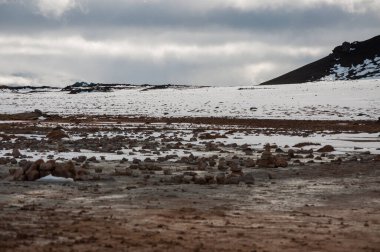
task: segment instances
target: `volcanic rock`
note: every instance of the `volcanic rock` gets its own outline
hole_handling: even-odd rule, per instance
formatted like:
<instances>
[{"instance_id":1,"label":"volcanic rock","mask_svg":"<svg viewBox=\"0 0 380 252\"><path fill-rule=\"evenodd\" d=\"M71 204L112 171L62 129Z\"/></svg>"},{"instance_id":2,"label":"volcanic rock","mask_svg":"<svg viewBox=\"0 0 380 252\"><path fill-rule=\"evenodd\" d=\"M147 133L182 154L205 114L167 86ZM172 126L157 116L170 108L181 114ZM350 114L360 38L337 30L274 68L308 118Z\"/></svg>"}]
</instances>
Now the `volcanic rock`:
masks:
<instances>
[{"instance_id":1,"label":"volcanic rock","mask_svg":"<svg viewBox=\"0 0 380 252\"><path fill-rule=\"evenodd\" d=\"M245 174L244 174L241 179L241 181L245 183L246 184L254 184L255 182L255 177L253 172L249 172Z\"/></svg>"},{"instance_id":2,"label":"volcanic rock","mask_svg":"<svg viewBox=\"0 0 380 252\"><path fill-rule=\"evenodd\" d=\"M19 150L15 148L14 150L13 148L12 155L15 159L16 158L20 158L22 155Z\"/></svg>"},{"instance_id":3,"label":"volcanic rock","mask_svg":"<svg viewBox=\"0 0 380 252\"><path fill-rule=\"evenodd\" d=\"M68 162L60 164L57 164L54 171L52 171L52 175L54 176L67 178L71 178L75 179L76 177L76 172L74 163L72 161L68 161Z\"/></svg>"},{"instance_id":4,"label":"volcanic rock","mask_svg":"<svg viewBox=\"0 0 380 252\"><path fill-rule=\"evenodd\" d=\"M46 137L52 140L60 140L64 138L69 138L69 136L60 128L56 128L54 129L50 132L48 133Z\"/></svg>"},{"instance_id":5,"label":"volcanic rock","mask_svg":"<svg viewBox=\"0 0 380 252\"><path fill-rule=\"evenodd\" d=\"M334 147L330 145L326 145L321 148L316 151L318 152L331 152L335 151Z\"/></svg>"}]
</instances>

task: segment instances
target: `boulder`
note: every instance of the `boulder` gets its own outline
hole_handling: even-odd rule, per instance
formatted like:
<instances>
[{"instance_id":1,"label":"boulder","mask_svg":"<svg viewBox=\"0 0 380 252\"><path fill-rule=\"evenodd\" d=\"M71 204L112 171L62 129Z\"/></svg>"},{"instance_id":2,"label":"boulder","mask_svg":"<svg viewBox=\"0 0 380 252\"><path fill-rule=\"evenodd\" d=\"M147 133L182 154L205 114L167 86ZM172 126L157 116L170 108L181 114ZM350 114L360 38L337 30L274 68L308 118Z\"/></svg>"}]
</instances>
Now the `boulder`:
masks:
<instances>
[{"instance_id":1,"label":"boulder","mask_svg":"<svg viewBox=\"0 0 380 252\"><path fill-rule=\"evenodd\" d=\"M225 184L226 180L226 178L225 173L219 173L218 175L217 173L215 180L216 178L216 183L219 184Z\"/></svg>"},{"instance_id":2,"label":"boulder","mask_svg":"<svg viewBox=\"0 0 380 252\"><path fill-rule=\"evenodd\" d=\"M13 180L16 181L21 181L25 180L25 177L23 168L20 168L16 170L13 174Z\"/></svg>"},{"instance_id":3,"label":"boulder","mask_svg":"<svg viewBox=\"0 0 380 252\"><path fill-rule=\"evenodd\" d=\"M330 145L326 145L321 148L316 151L318 152L331 152L335 151L334 147Z\"/></svg>"},{"instance_id":4,"label":"boulder","mask_svg":"<svg viewBox=\"0 0 380 252\"><path fill-rule=\"evenodd\" d=\"M40 178L41 176L40 177L40 172L38 170L34 169L30 169L25 173L25 177L27 181L34 181Z\"/></svg>"},{"instance_id":5,"label":"boulder","mask_svg":"<svg viewBox=\"0 0 380 252\"><path fill-rule=\"evenodd\" d=\"M72 178L76 178L76 172L74 163L72 161L68 161L68 162L60 164L57 164L55 169L56 170L52 171L52 175L57 177Z\"/></svg>"},{"instance_id":6,"label":"boulder","mask_svg":"<svg viewBox=\"0 0 380 252\"><path fill-rule=\"evenodd\" d=\"M288 157L291 158L295 158L295 151L293 149L289 149L288 152Z\"/></svg>"},{"instance_id":7,"label":"boulder","mask_svg":"<svg viewBox=\"0 0 380 252\"><path fill-rule=\"evenodd\" d=\"M69 136L60 128L56 128L52 130L52 131L48 133L46 137L50 139L51 140L60 140L64 138L69 138Z\"/></svg>"},{"instance_id":8,"label":"boulder","mask_svg":"<svg viewBox=\"0 0 380 252\"><path fill-rule=\"evenodd\" d=\"M259 167L268 168L274 168L275 166L275 160L270 150L271 148L269 144L268 143L265 147L265 149L262 153L261 158L257 160L257 164Z\"/></svg>"},{"instance_id":9,"label":"boulder","mask_svg":"<svg viewBox=\"0 0 380 252\"><path fill-rule=\"evenodd\" d=\"M280 156L279 157L278 155L274 157L274 163L275 167L284 167L284 168L288 166L288 162L287 161L284 157Z\"/></svg>"},{"instance_id":10,"label":"boulder","mask_svg":"<svg viewBox=\"0 0 380 252\"><path fill-rule=\"evenodd\" d=\"M15 158L20 158L22 155L18 149L16 148L14 148L12 152L12 156Z\"/></svg>"},{"instance_id":11,"label":"boulder","mask_svg":"<svg viewBox=\"0 0 380 252\"><path fill-rule=\"evenodd\" d=\"M246 159L244 163L245 167L252 168L250 167L255 167L256 164L255 160L251 159L253 158L249 158L247 159Z\"/></svg>"},{"instance_id":12,"label":"boulder","mask_svg":"<svg viewBox=\"0 0 380 252\"><path fill-rule=\"evenodd\" d=\"M255 182L255 177L253 172L249 172L245 174L241 177L241 181L245 183L246 184L254 184Z\"/></svg>"}]
</instances>

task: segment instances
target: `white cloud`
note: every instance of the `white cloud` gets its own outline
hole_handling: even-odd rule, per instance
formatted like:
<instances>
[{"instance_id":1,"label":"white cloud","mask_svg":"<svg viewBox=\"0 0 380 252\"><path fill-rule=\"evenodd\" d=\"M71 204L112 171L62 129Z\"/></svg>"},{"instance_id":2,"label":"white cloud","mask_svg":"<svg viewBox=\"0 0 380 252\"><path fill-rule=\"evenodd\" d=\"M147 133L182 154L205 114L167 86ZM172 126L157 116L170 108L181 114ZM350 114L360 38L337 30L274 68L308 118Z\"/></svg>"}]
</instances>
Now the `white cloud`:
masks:
<instances>
[{"instance_id":1,"label":"white cloud","mask_svg":"<svg viewBox=\"0 0 380 252\"><path fill-rule=\"evenodd\" d=\"M50 55L65 56L100 56L121 58L125 57L132 58L136 60L144 60L149 59L163 61L174 58L184 61L203 61L210 57L218 58L223 57L229 58L234 57L261 55L265 52L270 52L277 55L281 54L292 57L303 56L309 56L316 57L325 52L325 48L319 47L295 47L288 45L278 45L274 47L263 42L255 41L251 42L239 41L224 43L217 43L204 45L200 44L186 43L182 43L162 40L162 41L147 42L135 41L124 38L120 38L117 40L87 40L80 36L57 37L55 36L42 37L6 36L0 37L0 55L38 55L45 56Z\"/></svg>"},{"instance_id":2,"label":"white cloud","mask_svg":"<svg viewBox=\"0 0 380 252\"><path fill-rule=\"evenodd\" d=\"M203 10L219 8L223 7L227 7L234 8L242 10L259 10L270 9L274 10L279 9L285 10L306 9L311 9L316 7L325 5L328 6L334 6L342 9L348 12L353 13L361 13L369 11L375 12L380 10L380 1L376 0L212 0L204 1L198 0L178 2L177 0L170 0L171 5L177 5L187 6L198 11L203 9ZM161 0L162 3L166 2L165 0Z\"/></svg>"},{"instance_id":3,"label":"white cloud","mask_svg":"<svg viewBox=\"0 0 380 252\"><path fill-rule=\"evenodd\" d=\"M75 0L37 0L36 2L39 12L43 15L47 17L59 18L66 12L78 6L79 6L77 1Z\"/></svg>"},{"instance_id":4,"label":"white cloud","mask_svg":"<svg viewBox=\"0 0 380 252\"><path fill-rule=\"evenodd\" d=\"M30 85L31 83L31 79L24 77L8 75L0 75L0 85Z\"/></svg>"}]
</instances>

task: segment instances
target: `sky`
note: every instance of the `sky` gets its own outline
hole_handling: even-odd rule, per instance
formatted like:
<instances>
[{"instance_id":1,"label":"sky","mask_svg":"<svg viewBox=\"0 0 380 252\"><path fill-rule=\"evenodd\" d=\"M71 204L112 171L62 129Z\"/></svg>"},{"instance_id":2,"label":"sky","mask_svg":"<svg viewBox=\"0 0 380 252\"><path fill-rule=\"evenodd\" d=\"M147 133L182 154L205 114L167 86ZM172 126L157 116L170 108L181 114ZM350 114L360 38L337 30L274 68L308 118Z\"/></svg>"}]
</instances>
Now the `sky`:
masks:
<instances>
[{"instance_id":1,"label":"sky","mask_svg":"<svg viewBox=\"0 0 380 252\"><path fill-rule=\"evenodd\" d=\"M80 81L107 83L164 84L168 83L179 84L226 86L255 85L328 55L334 47L345 41L351 42L365 40L380 34L380 0L374 0L177 0L0 0L0 85L41 85L64 86Z\"/></svg>"}]
</instances>

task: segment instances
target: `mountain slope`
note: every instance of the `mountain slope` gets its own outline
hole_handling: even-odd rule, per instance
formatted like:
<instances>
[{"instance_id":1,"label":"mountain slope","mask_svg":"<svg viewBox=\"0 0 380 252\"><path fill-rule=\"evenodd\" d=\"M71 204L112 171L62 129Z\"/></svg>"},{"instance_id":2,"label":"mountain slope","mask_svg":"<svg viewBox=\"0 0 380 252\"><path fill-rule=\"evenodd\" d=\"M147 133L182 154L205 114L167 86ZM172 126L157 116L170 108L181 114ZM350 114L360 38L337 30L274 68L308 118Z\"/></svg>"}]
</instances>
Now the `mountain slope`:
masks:
<instances>
[{"instance_id":1,"label":"mountain slope","mask_svg":"<svg viewBox=\"0 0 380 252\"><path fill-rule=\"evenodd\" d=\"M291 84L296 83L300 83L323 80L349 80L375 78L380 78L380 35L373 38L362 42L355 42L351 43L345 42L341 45L334 48L333 52L328 56L283 75L263 83L261 85Z\"/></svg>"}]
</instances>

